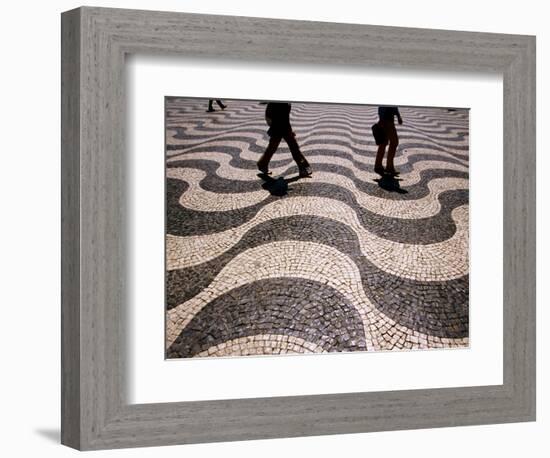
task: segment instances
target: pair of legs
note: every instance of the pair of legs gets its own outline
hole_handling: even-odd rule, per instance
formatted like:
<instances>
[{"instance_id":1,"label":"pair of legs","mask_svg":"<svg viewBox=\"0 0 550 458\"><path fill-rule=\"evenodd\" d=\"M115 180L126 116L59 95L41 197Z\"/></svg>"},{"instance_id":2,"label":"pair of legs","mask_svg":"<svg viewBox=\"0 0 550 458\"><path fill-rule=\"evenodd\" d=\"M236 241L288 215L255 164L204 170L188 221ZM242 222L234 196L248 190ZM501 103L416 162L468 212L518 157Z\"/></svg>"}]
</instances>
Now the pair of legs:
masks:
<instances>
[{"instance_id":1,"label":"pair of legs","mask_svg":"<svg viewBox=\"0 0 550 458\"><path fill-rule=\"evenodd\" d=\"M382 127L385 134L386 140L383 144L379 145L375 161L375 171L378 173L383 173L384 169L382 163L386 150L386 146L389 144L387 155L386 167L385 171L388 173L395 173L394 163L394 159L399 142L395 124L392 122L384 122L380 121L379 123Z\"/></svg>"},{"instance_id":2,"label":"pair of legs","mask_svg":"<svg viewBox=\"0 0 550 458\"><path fill-rule=\"evenodd\" d=\"M210 112L214 111L213 104L214 99L209 99L208 110L206 111ZM218 105L222 110L226 108L226 107L221 100L217 99L216 98L216 102Z\"/></svg>"},{"instance_id":3,"label":"pair of legs","mask_svg":"<svg viewBox=\"0 0 550 458\"><path fill-rule=\"evenodd\" d=\"M300 175L305 176L311 174L309 170L310 165L307 160L301 152L293 132L290 130L282 134L272 134L268 145L266 149L257 164L260 171L264 173L268 173L268 165L273 155L276 151L283 138L288 146L294 160L298 166Z\"/></svg>"}]
</instances>

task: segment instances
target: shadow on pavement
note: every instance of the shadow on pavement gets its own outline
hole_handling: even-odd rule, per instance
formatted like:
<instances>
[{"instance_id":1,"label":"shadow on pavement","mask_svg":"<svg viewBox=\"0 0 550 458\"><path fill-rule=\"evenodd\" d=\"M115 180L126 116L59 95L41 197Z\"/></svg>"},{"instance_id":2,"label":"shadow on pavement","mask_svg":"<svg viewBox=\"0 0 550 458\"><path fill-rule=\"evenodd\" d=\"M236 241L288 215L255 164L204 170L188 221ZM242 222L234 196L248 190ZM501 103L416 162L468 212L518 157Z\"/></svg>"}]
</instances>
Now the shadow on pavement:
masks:
<instances>
[{"instance_id":1,"label":"shadow on pavement","mask_svg":"<svg viewBox=\"0 0 550 458\"><path fill-rule=\"evenodd\" d=\"M258 176L265 182L261 185L263 189L268 191L272 195L281 197L287 195L289 188L288 184L299 180L300 178L298 175L294 177L288 178L280 177L274 178L266 174L259 173Z\"/></svg>"},{"instance_id":2,"label":"shadow on pavement","mask_svg":"<svg viewBox=\"0 0 550 458\"><path fill-rule=\"evenodd\" d=\"M395 192L401 194L407 194L408 191L400 187L399 179L397 179L393 176L389 175L383 175L381 178L373 180L378 183L379 187L389 192Z\"/></svg>"}]
</instances>

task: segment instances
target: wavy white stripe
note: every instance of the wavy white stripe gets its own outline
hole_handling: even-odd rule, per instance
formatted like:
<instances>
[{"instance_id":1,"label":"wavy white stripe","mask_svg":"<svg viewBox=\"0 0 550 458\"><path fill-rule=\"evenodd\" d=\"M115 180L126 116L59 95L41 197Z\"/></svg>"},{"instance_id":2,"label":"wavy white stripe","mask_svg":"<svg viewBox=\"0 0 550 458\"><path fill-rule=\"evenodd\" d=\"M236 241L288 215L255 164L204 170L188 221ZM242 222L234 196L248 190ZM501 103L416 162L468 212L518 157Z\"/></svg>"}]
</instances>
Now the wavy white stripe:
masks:
<instances>
[{"instance_id":1,"label":"wavy white stripe","mask_svg":"<svg viewBox=\"0 0 550 458\"><path fill-rule=\"evenodd\" d=\"M220 165L216 170L216 174L221 177L229 180L246 181L257 181L257 171L235 167L229 163L233 158L230 154L214 152L201 152L197 153L187 153L168 159L167 162L194 160L198 161L203 160L214 161ZM445 161L418 161L412 164L413 170L407 173L402 173L399 177L399 182L401 186L410 186L418 183L421 179L420 172L433 169L453 170L468 173L468 168L463 165ZM357 179L364 182L372 183L375 179L379 179L380 175L367 171L358 169L352 161L338 156L314 156L308 155L308 162L311 164L324 164L341 166L350 170ZM283 174L296 164L292 161L282 166L271 168L272 175L277 176Z\"/></svg>"},{"instance_id":2,"label":"wavy white stripe","mask_svg":"<svg viewBox=\"0 0 550 458\"><path fill-rule=\"evenodd\" d=\"M358 189L353 180L341 175L329 172L317 171L310 177L300 182L306 184L315 183L332 184L346 189L352 193L360 206L374 213L384 216L401 219L415 219L426 218L436 215L441 209L439 194L451 190L468 189L468 180L461 178L437 178L428 182L429 193L420 199L410 200L393 200L372 196ZM254 191L239 193L223 193L208 191L201 187L200 182L208 175L203 170L189 168L168 168L166 177L186 181L190 186L182 195L179 200L180 205L191 210L209 212L228 211L250 207L262 202L272 194L267 190L261 189Z\"/></svg>"},{"instance_id":3,"label":"wavy white stripe","mask_svg":"<svg viewBox=\"0 0 550 458\"><path fill-rule=\"evenodd\" d=\"M368 105L344 104L340 105L312 103L292 103L291 115L297 115L301 117L338 116L343 116L358 122L366 116L378 117L376 106ZM450 113L441 108L429 108L421 107L417 108L407 107L400 107L403 119L410 119L420 124L426 124L433 128L435 122L448 123L458 123L464 119L466 112L454 112ZM266 106L256 101L227 101L228 108L223 111L217 110L218 114L226 117L235 115L240 116L244 114L264 113ZM206 107L206 102L178 103L170 102L168 112L173 116L193 114L201 114L206 117L212 116L205 113ZM177 113L177 110L184 110L186 113Z\"/></svg>"},{"instance_id":4,"label":"wavy white stripe","mask_svg":"<svg viewBox=\"0 0 550 458\"><path fill-rule=\"evenodd\" d=\"M373 144L372 137L365 126L365 134L361 136L348 135L349 131L345 129L340 129L335 127L325 130L331 133L327 133L309 126L307 129L294 129L299 143L305 143L311 139L320 145L322 145L333 140L344 142L357 149L376 148ZM258 127L255 128L260 131L240 131L236 129L226 129L220 128L212 132L208 132L197 130L193 127L186 128L185 139L176 138L172 135L167 137L167 144L185 146L189 147L205 140L211 140L232 134L232 135L256 139L256 144L261 145L260 140L267 144L267 135L259 133L266 129ZM437 147L451 153L464 155L468 152L458 148L468 146L469 142L468 137L463 137L458 140L446 142L439 139L436 140L425 134L411 133L406 133L400 132L399 138L401 143L419 143L428 146Z\"/></svg>"},{"instance_id":5,"label":"wavy white stripe","mask_svg":"<svg viewBox=\"0 0 550 458\"><path fill-rule=\"evenodd\" d=\"M221 148L228 147L237 149L239 151L238 155L241 159L253 161L258 161L262 154L250 150L250 143L243 141L217 139L208 140L189 148L184 151L168 151L168 161L174 160L187 154L192 153L195 148ZM314 143L305 145L300 149L307 156L309 152L315 153L318 149L338 151L350 155L354 161L367 165L373 166L375 161L375 152L373 151L367 153L365 155L356 153L353 149L347 146L335 143L325 142L319 144ZM468 162L468 157L459 158L457 154L430 149L430 145L425 145L425 148L409 148L404 151L400 151L394 160L395 166L400 166L409 162L409 156L421 154L425 154L436 155L443 159L447 158L457 161L467 166ZM290 160L292 157L285 144L273 157L273 160ZM257 143L258 147L267 147L267 141L262 138L258 138Z\"/></svg>"},{"instance_id":6,"label":"wavy white stripe","mask_svg":"<svg viewBox=\"0 0 550 458\"><path fill-rule=\"evenodd\" d=\"M463 206L455 208L451 215L457 229L451 238L437 243L423 245L401 243L383 238L365 229L353 209L340 201L318 197L293 197L276 201L265 206L252 218L243 225L212 234L191 236L178 236L167 234L166 238L167 266L168 270L179 269L201 264L219 256L238 243L245 234L254 227L272 219L301 215L305 215L328 218L345 224L353 230L357 236L362 254L371 262L385 272L405 278L423 281L443 281L461 277L468 273L468 206Z\"/></svg>"},{"instance_id":7,"label":"wavy white stripe","mask_svg":"<svg viewBox=\"0 0 550 458\"><path fill-rule=\"evenodd\" d=\"M360 106L355 108L351 106L337 107L326 105L302 104L294 104L291 113L291 121L295 123L319 120L330 118L340 121L344 120L351 123L373 122L378 119L376 107ZM264 118L265 106L258 105L254 102L232 103L230 107L224 111L220 111L214 116L206 114L203 106L195 106L190 109L186 107L180 108L187 111L178 114L174 108L168 110L170 125L182 121L196 120L228 124L234 121L238 122L245 119L249 120L253 117ZM402 107L401 112L406 126L412 126L417 129L424 130L428 133L441 133L448 129L464 129L464 125L467 120L467 116L458 116L454 113L452 114L443 112L439 109L432 110L422 109L423 113Z\"/></svg>"},{"instance_id":8,"label":"wavy white stripe","mask_svg":"<svg viewBox=\"0 0 550 458\"><path fill-rule=\"evenodd\" d=\"M338 291L355 307L363 322L367 350L381 350L393 348L395 342L401 339L405 340L412 335L424 340L433 338L398 324L375 308L365 293L357 266L350 258L337 250L327 246L311 242L284 241L266 244L242 252L223 268L210 285L194 297L172 309L167 311L166 347L168 348L197 313L210 302L236 288L252 282L264 279L286 277L302 278L320 282ZM464 339L444 339L448 342L464 343ZM379 328L369 326L376 323Z\"/></svg>"},{"instance_id":9,"label":"wavy white stripe","mask_svg":"<svg viewBox=\"0 0 550 458\"><path fill-rule=\"evenodd\" d=\"M373 138L369 127L378 120L374 118L366 118L353 124L331 117L324 116L307 121L301 117L292 122L293 129L303 137L319 135L319 131L327 130L347 134L361 142ZM266 125L262 118L251 120L249 115L238 122L222 122L210 118L194 120L195 125L189 125L191 120L182 120L167 129L167 139L182 140L174 138L184 121L187 125L185 129L186 140L196 137L200 138L207 137L222 131L226 133L247 127L262 130L266 130ZM405 123L397 127L401 138L405 138L409 141L419 135L436 143L440 139L444 145L467 144L466 138L457 134L464 131L464 127L447 128L452 131L440 130L426 132L411 124ZM449 144L444 140L454 140Z\"/></svg>"},{"instance_id":10,"label":"wavy white stripe","mask_svg":"<svg viewBox=\"0 0 550 458\"><path fill-rule=\"evenodd\" d=\"M308 353L327 353L327 351L315 343L309 342L299 337L279 334L257 334L233 339L214 345L203 351L193 357L208 357L215 356L219 357L228 356L244 356L274 354L288 354L297 353L301 354Z\"/></svg>"}]
</instances>

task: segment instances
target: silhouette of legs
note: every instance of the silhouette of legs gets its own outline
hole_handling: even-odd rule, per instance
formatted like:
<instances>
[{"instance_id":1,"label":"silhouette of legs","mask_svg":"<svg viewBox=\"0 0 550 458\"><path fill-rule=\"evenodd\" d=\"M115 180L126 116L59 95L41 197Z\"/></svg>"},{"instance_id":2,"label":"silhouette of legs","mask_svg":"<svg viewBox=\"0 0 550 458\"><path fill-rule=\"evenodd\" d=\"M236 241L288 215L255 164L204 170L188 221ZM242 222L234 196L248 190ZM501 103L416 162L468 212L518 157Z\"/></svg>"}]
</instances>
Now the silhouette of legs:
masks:
<instances>
[{"instance_id":1,"label":"silhouette of legs","mask_svg":"<svg viewBox=\"0 0 550 458\"><path fill-rule=\"evenodd\" d=\"M307 160L301 152L298 144L292 131L288 131L283 135L272 135L270 138L269 144L257 164L259 170L263 173L268 174L268 165L273 155L276 151L282 139L284 139L288 146L294 160L298 166L300 175L303 176L308 176L312 173L308 170L310 166Z\"/></svg>"},{"instance_id":2,"label":"silhouette of legs","mask_svg":"<svg viewBox=\"0 0 550 458\"><path fill-rule=\"evenodd\" d=\"M268 173L268 166L271 159L273 155L277 149L283 137L274 135L271 136L267 147L265 151L257 163L258 169L263 173Z\"/></svg>"},{"instance_id":3,"label":"silhouette of legs","mask_svg":"<svg viewBox=\"0 0 550 458\"><path fill-rule=\"evenodd\" d=\"M380 125L383 127L386 140L385 142L379 145L375 161L374 171L382 175L385 173L393 174L397 173L394 167L394 159L399 142L397 132L394 123L386 123L380 122ZM382 163L386 150L386 145L387 147L389 142L388 152L386 166L385 170Z\"/></svg>"},{"instance_id":4,"label":"silhouette of legs","mask_svg":"<svg viewBox=\"0 0 550 458\"><path fill-rule=\"evenodd\" d=\"M386 127L386 134L389 140L389 144L388 151L386 167L386 172L392 174L396 173L394 166L394 159L399 142L397 132L394 124L392 123Z\"/></svg>"},{"instance_id":5,"label":"silhouette of legs","mask_svg":"<svg viewBox=\"0 0 550 458\"><path fill-rule=\"evenodd\" d=\"M384 158L387 143L383 143L385 144L380 144L378 147L377 153L375 161L374 171L379 174L383 175L385 170L382 164L383 156Z\"/></svg>"},{"instance_id":6,"label":"silhouette of legs","mask_svg":"<svg viewBox=\"0 0 550 458\"><path fill-rule=\"evenodd\" d=\"M208 110L206 111L211 112L215 111L213 107L213 103L214 99L209 99ZM224 110L226 107L220 99L216 99L216 102L221 109Z\"/></svg>"},{"instance_id":7,"label":"silhouette of legs","mask_svg":"<svg viewBox=\"0 0 550 458\"><path fill-rule=\"evenodd\" d=\"M303 154L302 154L298 144L294 135L291 131L283 137L289 148L293 158L301 172L305 169L310 167L309 163Z\"/></svg>"}]
</instances>

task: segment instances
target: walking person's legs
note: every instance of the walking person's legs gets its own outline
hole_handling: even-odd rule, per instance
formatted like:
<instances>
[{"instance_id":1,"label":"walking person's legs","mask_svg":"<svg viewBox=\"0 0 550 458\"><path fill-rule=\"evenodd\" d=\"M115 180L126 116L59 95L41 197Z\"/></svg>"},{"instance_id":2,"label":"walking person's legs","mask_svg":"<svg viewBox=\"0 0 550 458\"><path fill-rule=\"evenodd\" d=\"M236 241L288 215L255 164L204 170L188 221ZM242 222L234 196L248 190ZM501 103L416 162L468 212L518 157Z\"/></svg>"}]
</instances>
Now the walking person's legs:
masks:
<instances>
[{"instance_id":1,"label":"walking person's legs","mask_svg":"<svg viewBox=\"0 0 550 458\"><path fill-rule=\"evenodd\" d=\"M387 143L384 143L380 145L379 144L375 160L374 171L379 174L384 174L384 168L382 164L382 161L384 157Z\"/></svg>"},{"instance_id":2,"label":"walking person's legs","mask_svg":"<svg viewBox=\"0 0 550 458\"><path fill-rule=\"evenodd\" d=\"M396 172L394 165L394 159L399 142L397 133L394 123L387 127L387 133L389 141L386 170L388 173L395 174Z\"/></svg>"},{"instance_id":3,"label":"walking person's legs","mask_svg":"<svg viewBox=\"0 0 550 458\"><path fill-rule=\"evenodd\" d=\"M373 131L378 148L375 160L374 171L380 175L384 175L385 171L382 162L386 151L386 147L388 144L387 127L385 121L379 120L377 124L373 127Z\"/></svg>"},{"instance_id":4,"label":"walking person's legs","mask_svg":"<svg viewBox=\"0 0 550 458\"><path fill-rule=\"evenodd\" d=\"M268 166L271 159L273 155L277 149L283 137L276 135L271 136L267 147L265 151L259 160L258 159L257 165L258 169L263 173L268 174Z\"/></svg>"},{"instance_id":5,"label":"walking person's legs","mask_svg":"<svg viewBox=\"0 0 550 458\"><path fill-rule=\"evenodd\" d=\"M216 99L216 102L221 109L224 110L226 107L220 99Z\"/></svg>"},{"instance_id":6,"label":"walking person's legs","mask_svg":"<svg viewBox=\"0 0 550 458\"><path fill-rule=\"evenodd\" d=\"M300 176L307 176L311 175L310 167L309 163L301 151L295 137L293 132L291 131L283 136L289 148L293 158L297 165L298 165Z\"/></svg>"},{"instance_id":7,"label":"walking person's legs","mask_svg":"<svg viewBox=\"0 0 550 458\"><path fill-rule=\"evenodd\" d=\"M213 106L213 99L209 99L208 106L208 110L206 111L211 112L213 112L214 111Z\"/></svg>"}]
</instances>

